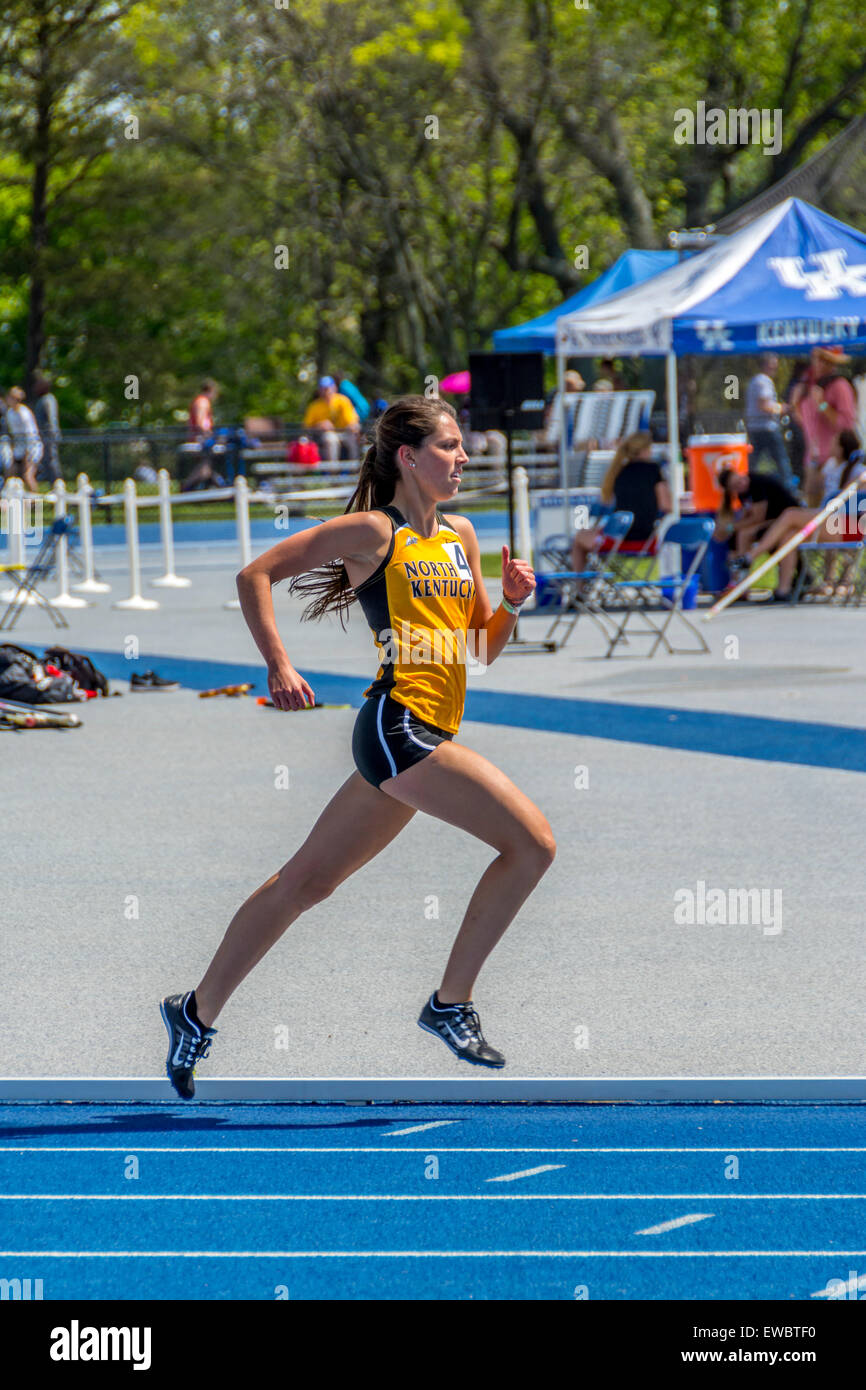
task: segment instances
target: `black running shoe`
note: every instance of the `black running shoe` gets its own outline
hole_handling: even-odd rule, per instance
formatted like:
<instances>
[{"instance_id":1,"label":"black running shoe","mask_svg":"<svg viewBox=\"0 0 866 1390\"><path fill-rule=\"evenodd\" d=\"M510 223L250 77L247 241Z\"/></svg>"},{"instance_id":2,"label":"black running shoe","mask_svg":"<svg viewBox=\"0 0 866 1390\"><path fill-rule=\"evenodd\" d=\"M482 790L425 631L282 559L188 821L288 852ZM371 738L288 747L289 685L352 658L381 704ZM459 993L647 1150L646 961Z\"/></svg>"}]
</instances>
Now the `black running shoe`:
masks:
<instances>
[{"instance_id":1,"label":"black running shoe","mask_svg":"<svg viewBox=\"0 0 866 1390\"><path fill-rule=\"evenodd\" d=\"M185 1100L195 1095L194 1069L198 1061L208 1055L212 1039L218 1030L210 1028L202 1028L189 1017L186 1008L194 991L190 991L183 995L169 996L161 1002L160 1009L169 1037L169 1046L166 1064L168 1078L178 1095Z\"/></svg>"},{"instance_id":2,"label":"black running shoe","mask_svg":"<svg viewBox=\"0 0 866 1390\"><path fill-rule=\"evenodd\" d=\"M130 692L143 691L175 691L180 688L179 681L162 678L155 671L148 671L141 673L132 673L130 681Z\"/></svg>"},{"instance_id":3,"label":"black running shoe","mask_svg":"<svg viewBox=\"0 0 866 1390\"><path fill-rule=\"evenodd\" d=\"M441 1038L458 1058L474 1063L500 1068L506 1064L503 1055L488 1045L481 1032L480 1019L471 1001L441 1006L436 1005L432 994L419 1016L418 1023L421 1028Z\"/></svg>"}]
</instances>

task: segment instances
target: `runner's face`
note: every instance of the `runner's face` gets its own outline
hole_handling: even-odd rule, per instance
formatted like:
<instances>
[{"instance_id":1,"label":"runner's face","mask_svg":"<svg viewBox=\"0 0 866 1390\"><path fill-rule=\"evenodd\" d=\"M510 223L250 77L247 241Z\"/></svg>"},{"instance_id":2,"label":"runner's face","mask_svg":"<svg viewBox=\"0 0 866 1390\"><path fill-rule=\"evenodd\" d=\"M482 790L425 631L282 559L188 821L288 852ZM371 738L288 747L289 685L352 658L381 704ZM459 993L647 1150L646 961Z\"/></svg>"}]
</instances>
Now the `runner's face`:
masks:
<instances>
[{"instance_id":1,"label":"runner's face","mask_svg":"<svg viewBox=\"0 0 866 1390\"><path fill-rule=\"evenodd\" d=\"M436 429L425 439L421 447L415 451L416 472L422 477L438 500L447 500L457 492L464 465L468 460L459 426L451 416L443 414Z\"/></svg>"}]
</instances>

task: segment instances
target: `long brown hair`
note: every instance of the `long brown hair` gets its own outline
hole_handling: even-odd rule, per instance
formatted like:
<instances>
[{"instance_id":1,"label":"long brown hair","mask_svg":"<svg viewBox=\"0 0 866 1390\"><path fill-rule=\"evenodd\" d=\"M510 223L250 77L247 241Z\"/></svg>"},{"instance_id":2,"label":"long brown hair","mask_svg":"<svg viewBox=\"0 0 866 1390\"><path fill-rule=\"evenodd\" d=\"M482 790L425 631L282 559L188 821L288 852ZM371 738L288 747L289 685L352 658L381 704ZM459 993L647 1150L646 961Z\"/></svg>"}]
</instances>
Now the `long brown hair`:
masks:
<instances>
[{"instance_id":1,"label":"long brown hair","mask_svg":"<svg viewBox=\"0 0 866 1390\"><path fill-rule=\"evenodd\" d=\"M625 438L619 445L602 482L600 495L602 501L608 503L614 500L616 478L626 464L638 460L648 453L652 444L652 435L647 431L636 431Z\"/></svg>"},{"instance_id":2,"label":"long brown hair","mask_svg":"<svg viewBox=\"0 0 866 1390\"><path fill-rule=\"evenodd\" d=\"M357 485L343 513L366 511L389 504L393 499L396 485L401 477L396 451L403 445L419 448L436 430L443 413L456 420L456 411L451 404L438 398L415 395L401 398L390 405L372 427L373 437L360 466ZM356 599L343 562L338 559L294 577L289 584L289 593L314 598L301 615L301 621L318 620L331 610L337 610L343 627L351 605Z\"/></svg>"}]
</instances>

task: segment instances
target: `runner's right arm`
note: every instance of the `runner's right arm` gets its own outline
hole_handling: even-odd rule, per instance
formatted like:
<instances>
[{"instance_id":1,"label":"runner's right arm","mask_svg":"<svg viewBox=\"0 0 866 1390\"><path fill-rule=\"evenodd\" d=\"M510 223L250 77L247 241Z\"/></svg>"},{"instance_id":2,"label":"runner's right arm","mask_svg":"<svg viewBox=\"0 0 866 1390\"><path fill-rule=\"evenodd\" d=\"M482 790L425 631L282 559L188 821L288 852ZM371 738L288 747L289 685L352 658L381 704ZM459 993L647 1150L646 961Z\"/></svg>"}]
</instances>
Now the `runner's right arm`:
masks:
<instances>
[{"instance_id":1,"label":"runner's right arm","mask_svg":"<svg viewBox=\"0 0 866 1390\"><path fill-rule=\"evenodd\" d=\"M289 660L277 627L271 590L274 583L318 568L336 559L347 557L362 560L375 553L382 541L384 518L379 514L360 512L336 517L279 542L252 561L238 573L236 582L242 613L268 668L268 684L274 704L285 710L302 709L316 702L313 691Z\"/></svg>"}]
</instances>

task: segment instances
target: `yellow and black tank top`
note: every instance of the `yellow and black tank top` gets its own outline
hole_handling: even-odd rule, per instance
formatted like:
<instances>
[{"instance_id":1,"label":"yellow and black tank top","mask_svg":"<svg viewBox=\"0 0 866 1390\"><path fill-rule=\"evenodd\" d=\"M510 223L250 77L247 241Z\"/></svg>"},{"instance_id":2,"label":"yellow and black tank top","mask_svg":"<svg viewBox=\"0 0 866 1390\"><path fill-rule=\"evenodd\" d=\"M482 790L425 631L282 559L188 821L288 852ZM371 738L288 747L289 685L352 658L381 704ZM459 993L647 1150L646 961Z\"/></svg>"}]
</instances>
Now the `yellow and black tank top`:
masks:
<instances>
[{"instance_id":1,"label":"yellow and black tank top","mask_svg":"<svg viewBox=\"0 0 866 1390\"><path fill-rule=\"evenodd\" d=\"M392 522L392 534L388 553L375 572L354 589L379 650L380 666L373 682L363 694L368 698L385 692L425 721L456 734L464 710L466 687L466 631L474 609L476 590L472 572L460 537L437 509L438 532L428 539L414 532L398 508L392 504L372 509L384 512Z\"/></svg>"}]
</instances>

